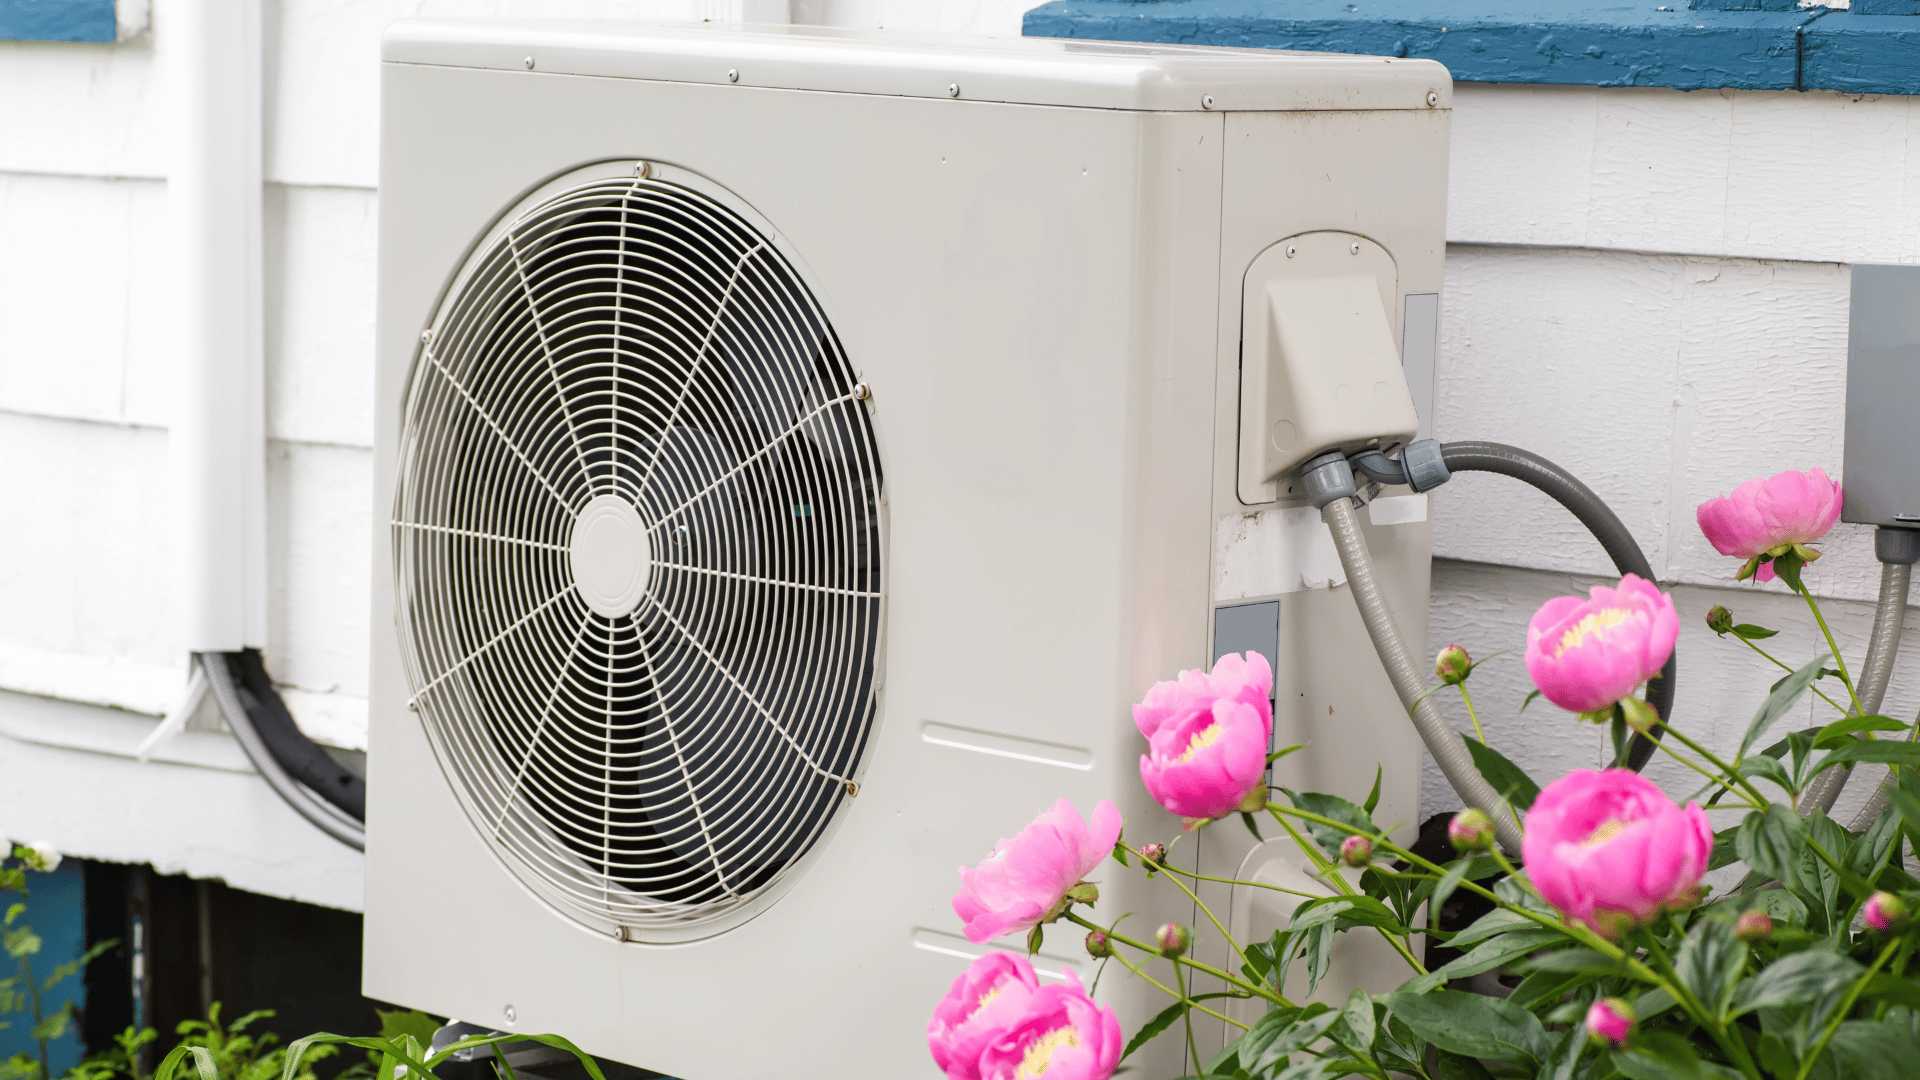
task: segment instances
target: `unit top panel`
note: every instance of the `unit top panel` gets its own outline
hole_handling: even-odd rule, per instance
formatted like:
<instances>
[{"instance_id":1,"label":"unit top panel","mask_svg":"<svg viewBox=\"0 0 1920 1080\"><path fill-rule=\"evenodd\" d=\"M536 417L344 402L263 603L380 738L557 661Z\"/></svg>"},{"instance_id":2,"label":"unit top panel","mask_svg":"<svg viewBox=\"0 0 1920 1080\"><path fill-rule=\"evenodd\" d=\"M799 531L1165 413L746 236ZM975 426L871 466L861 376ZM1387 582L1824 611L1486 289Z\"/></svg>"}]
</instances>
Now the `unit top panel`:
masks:
<instances>
[{"instance_id":1,"label":"unit top panel","mask_svg":"<svg viewBox=\"0 0 1920 1080\"><path fill-rule=\"evenodd\" d=\"M1197 46L1151 45L1057 39L968 37L796 26L717 26L616 21L423 19L397 21L385 33L383 55L386 62L525 72L530 75L588 76L1039 105L1151 111L1316 111L1445 109L1451 106L1451 80L1444 66L1427 60Z\"/></svg>"}]
</instances>

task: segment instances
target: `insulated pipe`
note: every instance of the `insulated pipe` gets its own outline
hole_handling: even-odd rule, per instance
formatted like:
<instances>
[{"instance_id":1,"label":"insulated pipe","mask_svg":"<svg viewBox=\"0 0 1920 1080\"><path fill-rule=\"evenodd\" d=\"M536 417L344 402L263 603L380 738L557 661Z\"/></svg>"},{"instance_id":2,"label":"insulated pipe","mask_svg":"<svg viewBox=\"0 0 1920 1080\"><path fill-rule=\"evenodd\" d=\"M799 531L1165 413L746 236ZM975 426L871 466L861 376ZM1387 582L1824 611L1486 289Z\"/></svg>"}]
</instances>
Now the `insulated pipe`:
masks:
<instances>
[{"instance_id":1,"label":"insulated pipe","mask_svg":"<svg viewBox=\"0 0 1920 1080\"><path fill-rule=\"evenodd\" d=\"M1424 685L1420 666L1414 662L1402 639L1390 607L1373 573L1370 557L1358 525L1351 498L1338 496L1325 504L1321 514L1331 533L1360 615L1397 695L1410 711L1415 728L1451 786L1468 804L1479 808L1493 820L1499 845L1516 856L1521 849L1521 833L1497 793L1481 776L1457 732L1445 721Z\"/></svg>"},{"instance_id":2,"label":"insulated pipe","mask_svg":"<svg viewBox=\"0 0 1920 1080\"><path fill-rule=\"evenodd\" d=\"M234 669L239 658L216 652L203 654L199 659L206 673L209 688L242 749L268 785L297 813L329 835L355 849L365 851L364 826L321 800L294 779L276 758L256 727L243 698L244 672Z\"/></svg>"},{"instance_id":3,"label":"insulated pipe","mask_svg":"<svg viewBox=\"0 0 1920 1080\"><path fill-rule=\"evenodd\" d=\"M167 182L179 258L174 269L181 362L176 413L170 425L169 445L178 491L177 590L180 642L190 653L229 652L265 644L265 450L264 446L260 5L254 0L186 0L168 10L167 34L176 103L176 153Z\"/></svg>"},{"instance_id":4,"label":"insulated pipe","mask_svg":"<svg viewBox=\"0 0 1920 1080\"><path fill-rule=\"evenodd\" d=\"M1903 588L1897 607L1889 602L1888 573L1896 565L1910 574L1912 564L1920 561L1920 531L1883 527L1877 528L1875 536L1875 554L1884 566L1881 597L1876 609L1874 639L1880 639L1882 619L1892 619L1887 637L1890 641L1886 663L1890 669L1904 618L1905 592ZM1898 774L1890 768L1885 777L1848 827L1851 832L1864 832L1886 811L1890 803L1890 790L1898 784ZM1871 712L1877 709L1887 681L1883 676L1874 704L1868 707L1863 693L1862 704ZM1920 715L1914 722L1920 726ZM1867 675L1863 672L1863 687ZM1870 654L1868 664L1874 660Z\"/></svg>"},{"instance_id":5,"label":"insulated pipe","mask_svg":"<svg viewBox=\"0 0 1920 1080\"><path fill-rule=\"evenodd\" d=\"M1864 715L1877 714L1889 684L1903 629L1903 622L1910 586L1912 566L1904 563L1888 562L1882 564L1881 584L1869 644L1856 691ZM1809 785L1800 802L1802 816L1830 810L1850 778L1852 766L1848 764L1821 772Z\"/></svg>"},{"instance_id":6,"label":"insulated pipe","mask_svg":"<svg viewBox=\"0 0 1920 1080\"><path fill-rule=\"evenodd\" d=\"M1455 441L1441 446L1443 463L1452 472L1492 472L1520 480L1547 494L1576 516L1600 544L1621 574L1631 573L1649 581L1655 580L1651 566L1634 538L1611 509L1578 479L1545 458L1509 445L1482 441ZM1664 722L1670 718L1677 676L1677 651L1669 657L1658 678L1649 682L1646 699ZM1628 766L1635 771L1642 769L1655 750L1652 740L1635 733L1629 744Z\"/></svg>"}]
</instances>

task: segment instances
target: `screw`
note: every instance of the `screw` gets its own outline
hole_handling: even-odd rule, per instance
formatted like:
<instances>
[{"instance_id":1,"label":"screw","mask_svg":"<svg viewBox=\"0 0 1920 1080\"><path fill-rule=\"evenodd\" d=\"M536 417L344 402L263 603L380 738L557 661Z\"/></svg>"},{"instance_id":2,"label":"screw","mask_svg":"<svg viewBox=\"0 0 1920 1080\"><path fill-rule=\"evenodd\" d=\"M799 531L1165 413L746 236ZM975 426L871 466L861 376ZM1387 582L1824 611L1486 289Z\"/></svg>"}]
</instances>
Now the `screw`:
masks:
<instances>
[{"instance_id":1,"label":"screw","mask_svg":"<svg viewBox=\"0 0 1920 1080\"><path fill-rule=\"evenodd\" d=\"M1297 254L1297 247L1293 245L1289 245L1286 249L1286 256L1289 258L1294 258Z\"/></svg>"},{"instance_id":2,"label":"screw","mask_svg":"<svg viewBox=\"0 0 1920 1080\"><path fill-rule=\"evenodd\" d=\"M957 82L949 85L947 91L950 97L957 98L960 94L960 88Z\"/></svg>"},{"instance_id":3,"label":"screw","mask_svg":"<svg viewBox=\"0 0 1920 1080\"><path fill-rule=\"evenodd\" d=\"M1435 91L1430 91L1426 97L1426 102L1429 107L1437 107L1440 100L1439 95Z\"/></svg>"},{"instance_id":4,"label":"screw","mask_svg":"<svg viewBox=\"0 0 1920 1080\"><path fill-rule=\"evenodd\" d=\"M853 387L852 394L855 399L864 401L871 399L871 389L866 383L858 383Z\"/></svg>"},{"instance_id":5,"label":"screw","mask_svg":"<svg viewBox=\"0 0 1920 1080\"><path fill-rule=\"evenodd\" d=\"M617 926L614 930L612 935L617 942L626 942L630 940L630 934L628 928L624 926Z\"/></svg>"},{"instance_id":6,"label":"screw","mask_svg":"<svg viewBox=\"0 0 1920 1080\"><path fill-rule=\"evenodd\" d=\"M517 1022L517 1014L513 1004L507 1004L503 1011L506 1022L510 1024Z\"/></svg>"},{"instance_id":7,"label":"screw","mask_svg":"<svg viewBox=\"0 0 1920 1080\"><path fill-rule=\"evenodd\" d=\"M735 69L729 69L727 72L727 78L730 83L737 83L739 79L739 72Z\"/></svg>"},{"instance_id":8,"label":"screw","mask_svg":"<svg viewBox=\"0 0 1920 1080\"><path fill-rule=\"evenodd\" d=\"M645 179L651 176L652 172L651 163L643 161L636 164L633 170L633 175L639 179Z\"/></svg>"},{"instance_id":9,"label":"screw","mask_svg":"<svg viewBox=\"0 0 1920 1080\"><path fill-rule=\"evenodd\" d=\"M1350 244L1350 254L1357 255L1360 253L1361 247L1357 241Z\"/></svg>"},{"instance_id":10,"label":"screw","mask_svg":"<svg viewBox=\"0 0 1920 1080\"><path fill-rule=\"evenodd\" d=\"M528 70L534 69L535 65L535 59L531 56L524 57L524 67Z\"/></svg>"},{"instance_id":11,"label":"screw","mask_svg":"<svg viewBox=\"0 0 1920 1080\"><path fill-rule=\"evenodd\" d=\"M420 336L421 343L430 344L434 337L434 331L430 328L423 331Z\"/></svg>"},{"instance_id":12,"label":"screw","mask_svg":"<svg viewBox=\"0 0 1920 1080\"><path fill-rule=\"evenodd\" d=\"M411 712L418 712L418 704L417 699L409 699L406 704L407 710Z\"/></svg>"},{"instance_id":13,"label":"screw","mask_svg":"<svg viewBox=\"0 0 1920 1080\"><path fill-rule=\"evenodd\" d=\"M844 787L847 796L851 798L858 796L860 788L856 782L850 780L845 782Z\"/></svg>"},{"instance_id":14,"label":"screw","mask_svg":"<svg viewBox=\"0 0 1920 1080\"><path fill-rule=\"evenodd\" d=\"M1214 106L1214 98L1210 95L1204 95L1202 99L1202 107L1206 110L1211 110Z\"/></svg>"}]
</instances>

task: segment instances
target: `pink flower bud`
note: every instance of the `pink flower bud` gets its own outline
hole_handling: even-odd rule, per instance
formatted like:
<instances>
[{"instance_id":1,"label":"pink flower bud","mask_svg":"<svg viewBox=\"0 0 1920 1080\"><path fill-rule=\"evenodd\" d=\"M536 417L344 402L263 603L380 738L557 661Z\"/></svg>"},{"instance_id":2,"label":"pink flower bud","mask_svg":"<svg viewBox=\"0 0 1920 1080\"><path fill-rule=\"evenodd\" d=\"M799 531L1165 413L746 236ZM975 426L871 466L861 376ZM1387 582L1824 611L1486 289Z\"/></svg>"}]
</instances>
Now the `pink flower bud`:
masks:
<instances>
[{"instance_id":1,"label":"pink flower bud","mask_svg":"<svg viewBox=\"0 0 1920 1080\"><path fill-rule=\"evenodd\" d=\"M1649 735L1660 722L1657 710L1640 698L1630 696L1622 699L1619 703L1624 719L1629 728L1643 735Z\"/></svg>"},{"instance_id":2,"label":"pink flower bud","mask_svg":"<svg viewBox=\"0 0 1920 1080\"><path fill-rule=\"evenodd\" d=\"M1181 955L1191 946L1191 934L1187 928L1177 923L1166 923L1156 931L1155 942L1164 957L1173 958Z\"/></svg>"},{"instance_id":3,"label":"pink flower bud","mask_svg":"<svg viewBox=\"0 0 1920 1080\"><path fill-rule=\"evenodd\" d=\"M1908 921L1909 909L1905 902L1895 895L1887 892L1877 892L1869 898L1864 907L1864 918L1867 925L1879 932L1890 932L1900 928Z\"/></svg>"},{"instance_id":4,"label":"pink flower bud","mask_svg":"<svg viewBox=\"0 0 1920 1080\"><path fill-rule=\"evenodd\" d=\"M1734 625L1730 611L1725 606L1714 606L1708 613L1705 620L1707 627L1718 635L1723 636L1731 631Z\"/></svg>"},{"instance_id":5,"label":"pink flower bud","mask_svg":"<svg viewBox=\"0 0 1920 1080\"><path fill-rule=\"evenodd\" d=\"M1446 685L1458 685L1467 681L1471 668L1471 658L1465 649L1457 645L1449 645L1438 654L1435 664L1435 674Z\"/></svg>"},{"instance_id":6,"label":"pink flower bud","mask_svg":"<svg viewBox=\"0 0 1920 1080\"><path fill-rule=\"evenodd\" d=\"M1373 847L1369 839L1363 836L1354 835L1346 838L1341 845L1340 854L1341 861L1347 866L1356 868L1368 866L1372 861Z\"/></svg>"},{"instance_id":7,"label":"pink flower bud","mask_svg":"<svg viewBox=\"0 0 1920 1080\"><path fill-rule=\"evenodd\" d=\"M1138 853L1142 861L1151 868L1156 868L1162 865L1166 857L1166 846L1158 843L1149 843L1141 846Z\"/></svg>"},{"instance_id":8,"label":"pink flower bud","mask_svg":"<svg viewBox=\"0 0 1920 1080\"><path fill-rule=\"evenodd\" d=\"M1495 837L1493 824L1486 814L1477 808L1468 808L1455 815L1448 827L1449 838L1457 850L1464 852L1488 851L1492 848Z\"/></svg>"},{"instance_id":9,"label":"pink flower bud","mask_svg":"<svg viewBox=\"0 0 1920 1080\"><path fill-rule=\"evenodd\" d=\"M1586 1021L1589 1037L1595 1044L1617 1049L1626 1043L1633 1027L1634 1017L1630 1003L1618 998L1604 998L1595 1001L1588 1011Z\"/></svg>"},{"instance_id":10,"label":"pink flower bud","mask_svg":"<svg viewBox=\"0 0 1920 1080\"><path fill-rule=\"evenodd\" d=\"M1089 955L1096 958L1102 958L1112 955L1113 950L1109 936L1104 930L1093 930L1088 933L1085 940L1085 947Z\"/></svg>"},{"instance_id":11,"label":"pink flower bud","mask_svg":"<svg viewBox=\"0 0 1920 1080\"><path fill-rule=\"evenodd\" d=\"M1737 920L1735 926L1735 934L1742 940L1751 944L1769 940L1773 933L1774 927L1772 919L1766 912L1757 909L1744 912Z\"/></svg>"},{"instance_id":12,"label":"pink flower bud","mask_svg":"<svg viewBox=\"0 0 1920 1080\"><path fill-rule=\"evenodd\" d=\"M1267 785L1263 782L1254 785L1243 798L1238 808L1241 813L1256 813L1266 809L1270 796L1270 791Z\"/></svg>"}]
</instances>

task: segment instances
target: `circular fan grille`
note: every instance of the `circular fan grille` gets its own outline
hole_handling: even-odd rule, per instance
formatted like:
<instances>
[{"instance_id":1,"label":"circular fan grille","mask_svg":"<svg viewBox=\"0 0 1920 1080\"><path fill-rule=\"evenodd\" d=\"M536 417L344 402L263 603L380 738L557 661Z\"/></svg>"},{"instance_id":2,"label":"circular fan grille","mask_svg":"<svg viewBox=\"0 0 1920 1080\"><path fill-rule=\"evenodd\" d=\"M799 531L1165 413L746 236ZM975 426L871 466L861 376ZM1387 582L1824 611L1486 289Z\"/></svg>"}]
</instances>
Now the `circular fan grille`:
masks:
<instances>
[{"instance_id":1,"label":"circular fan grille","mask_svg":"<svg viewBox=\"0 0 1920 1080\"><path fill-rule=\"evenodd\" d=\"M796 270L744 216L686 183L627 177L572 186L507 222L472 258L427 335L408 387L393 527L401 637L416 707L474 825L536 891L591 924L668 932L711 923L762 894L811 847L847 796L870 725L881 606L880 472L867 415L836 337Z\"/></svg>"}]
</instances>

